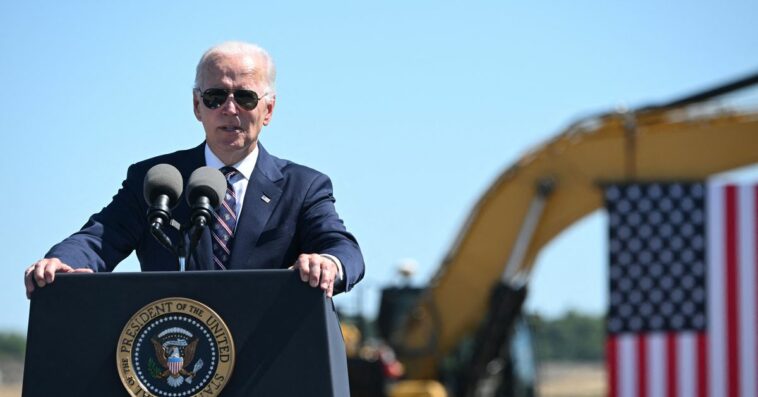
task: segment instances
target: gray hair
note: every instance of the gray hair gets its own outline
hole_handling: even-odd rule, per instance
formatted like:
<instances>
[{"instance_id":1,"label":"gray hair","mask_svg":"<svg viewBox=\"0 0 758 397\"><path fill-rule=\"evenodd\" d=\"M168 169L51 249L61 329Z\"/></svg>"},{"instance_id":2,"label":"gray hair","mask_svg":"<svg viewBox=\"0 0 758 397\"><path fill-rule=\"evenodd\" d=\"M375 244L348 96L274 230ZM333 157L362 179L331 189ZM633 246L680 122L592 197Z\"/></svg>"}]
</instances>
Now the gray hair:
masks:
<instances>
[{"instance_id":1,"label":"gray hair","mask_svg":"<svg viewBox=\"0 0 758 397\"><path fill-rule=\"evenodd\" d=\"M264 75L266 85L265 100L270 100L275 94L275 85L276 71L275 66L271 57L265 49L255 44L237 41L229 41L214 46L207 50L202 56L196 68L196 73L194 85L194 89L200 89L200 83L202 82L205 68L208 63L213 61L222 55L245 55L264 60L266 70Z\"/></svg>"}]
</instances>

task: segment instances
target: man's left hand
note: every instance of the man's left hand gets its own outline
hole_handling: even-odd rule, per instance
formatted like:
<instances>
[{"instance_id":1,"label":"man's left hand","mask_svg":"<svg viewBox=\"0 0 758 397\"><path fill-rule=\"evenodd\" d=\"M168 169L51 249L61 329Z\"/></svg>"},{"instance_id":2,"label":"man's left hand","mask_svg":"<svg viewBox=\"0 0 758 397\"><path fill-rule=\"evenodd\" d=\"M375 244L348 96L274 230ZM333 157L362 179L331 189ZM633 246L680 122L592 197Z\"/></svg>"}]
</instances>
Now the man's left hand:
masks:
<instances>
[{"instance_id":1,"label":"man's left hand","mask_svg":"<svg viewBox=\"0 0 758 397\"><path fill-rule=\"evenodd\" d=\"M332 298L335 280L338 276L338 269L336 264L330 259L318 254L301 254L291 268L299 270L300 275L302 282L308 282L311 287L318 287L326 293L327 297Z\"/></svg>"}]
</instances>

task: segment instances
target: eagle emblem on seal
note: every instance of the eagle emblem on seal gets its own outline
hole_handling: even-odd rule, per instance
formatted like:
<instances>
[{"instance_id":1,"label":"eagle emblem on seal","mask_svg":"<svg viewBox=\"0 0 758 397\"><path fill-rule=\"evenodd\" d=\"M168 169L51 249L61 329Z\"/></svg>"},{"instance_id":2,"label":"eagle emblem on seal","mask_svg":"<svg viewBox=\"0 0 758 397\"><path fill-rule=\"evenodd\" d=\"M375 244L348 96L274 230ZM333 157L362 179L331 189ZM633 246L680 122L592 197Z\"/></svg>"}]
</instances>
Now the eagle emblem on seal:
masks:
<instances>
[{"instance_id":1,"label":"eagle emblem on seal","mask_svg":"<svg viewBox=\"0 0 758 397\"><path fill-rule=\"evenodd\" d=\"M155 356L158 362L159 367L153 363L150 369L151 374L156 378L161 379L166 379L168 384L173 387L178 387L184 383L191 383L203 366L203 359L198 359L194 364L191 371L187 369L193 362L198 342L198 338L193 338L193 334L182 328L176 327L172 327L161 332L157 338L150 338L155 351Z\"/></svg>"}]
</instances>

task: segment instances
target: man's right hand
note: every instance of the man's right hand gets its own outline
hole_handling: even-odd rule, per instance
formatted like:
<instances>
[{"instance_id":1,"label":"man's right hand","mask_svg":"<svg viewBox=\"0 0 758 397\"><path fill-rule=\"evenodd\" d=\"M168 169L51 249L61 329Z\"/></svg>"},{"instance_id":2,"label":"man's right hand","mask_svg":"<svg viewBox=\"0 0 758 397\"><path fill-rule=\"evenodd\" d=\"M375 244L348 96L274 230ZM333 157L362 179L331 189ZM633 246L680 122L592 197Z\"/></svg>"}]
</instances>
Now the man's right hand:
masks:
<instances>
[{"instance_id":1,"label":"man's right hand","mask_svg":"<svg viewBox=\"0 0 758 397\"><path fill-rule=\"evenodd\" d=\"M88 268L74 268L62 262L57 258L46 258L36 262L26 269L24 276L24 280L26 289L26 296L29 299L36 286L41 288L53 282L55 278L55 273L61 272L64 273L93 273L93 270Z\"/></svg>"}]
</instances>

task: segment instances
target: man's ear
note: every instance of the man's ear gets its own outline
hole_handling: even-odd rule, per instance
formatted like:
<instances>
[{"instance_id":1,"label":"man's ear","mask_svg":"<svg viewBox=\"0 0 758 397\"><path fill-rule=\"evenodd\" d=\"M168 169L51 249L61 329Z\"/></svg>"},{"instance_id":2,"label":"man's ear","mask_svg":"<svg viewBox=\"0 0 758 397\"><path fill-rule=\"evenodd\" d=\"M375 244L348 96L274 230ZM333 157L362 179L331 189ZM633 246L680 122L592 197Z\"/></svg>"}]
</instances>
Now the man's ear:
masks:
<instances>
[{"instance_id":1,"label":"man's ear","mask_svg":"<svg viewBox=\"0 0 758 397\"><path fill-rule=\"evenodd\" d=\"M274 106L275 108L276 97L277 96L273 95L270 100L264 102L266 106L266 112L263 119L263 125L266 126L269 124L273 114Z\"/></svg>"},{"instance_id":2,"label":"man's ear","mask_svg":"<svg viewBox=\"0 0 758 397\"><path fill-rule=\"evenodd\" d=\"M198 91L193 89L193 110L197 120L202 121L201 115L199 109L200 103L200 99Z\"/></svg>"}]
</instances>

